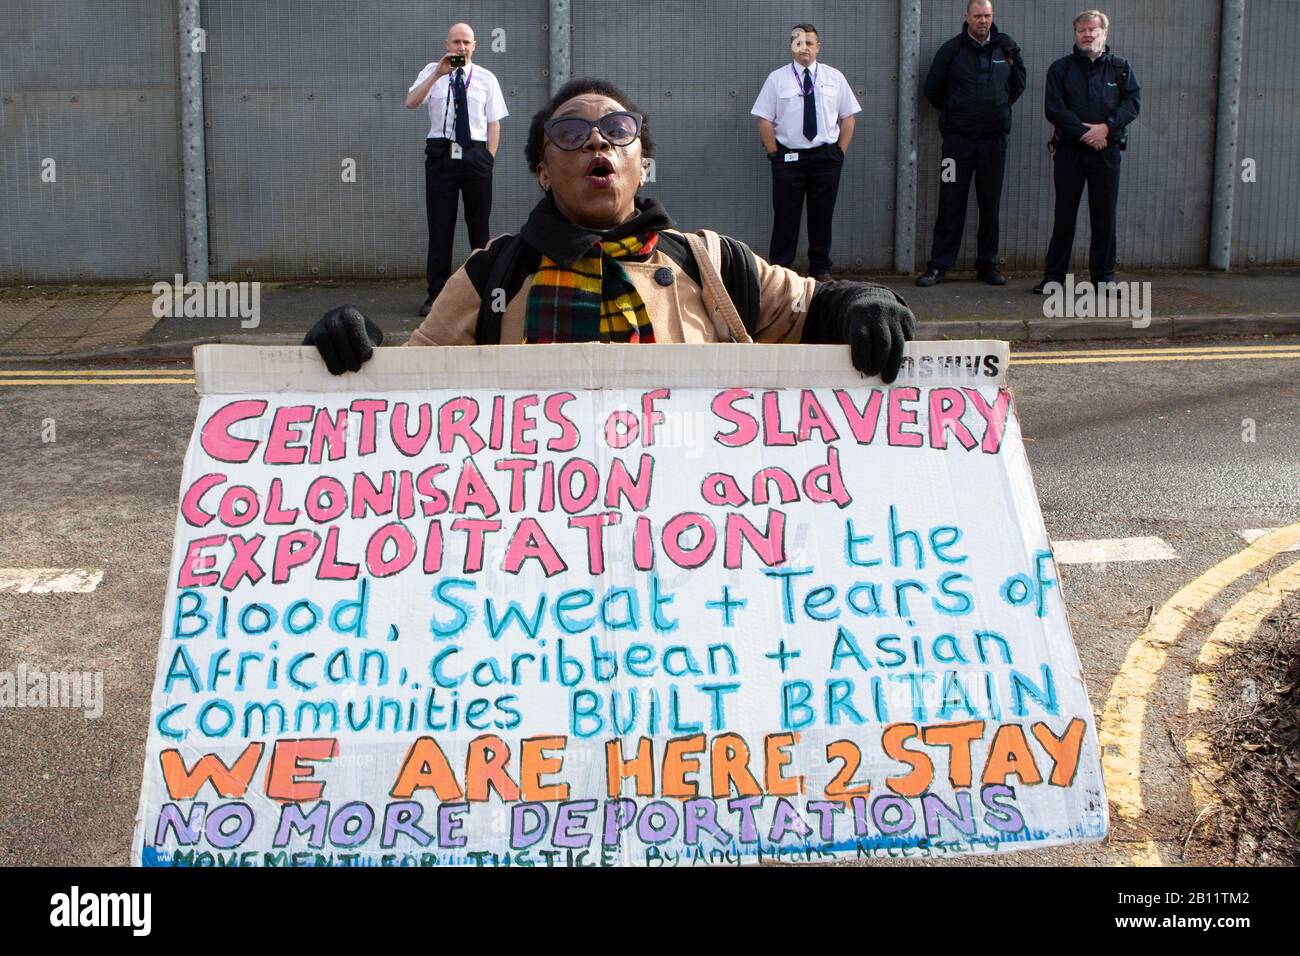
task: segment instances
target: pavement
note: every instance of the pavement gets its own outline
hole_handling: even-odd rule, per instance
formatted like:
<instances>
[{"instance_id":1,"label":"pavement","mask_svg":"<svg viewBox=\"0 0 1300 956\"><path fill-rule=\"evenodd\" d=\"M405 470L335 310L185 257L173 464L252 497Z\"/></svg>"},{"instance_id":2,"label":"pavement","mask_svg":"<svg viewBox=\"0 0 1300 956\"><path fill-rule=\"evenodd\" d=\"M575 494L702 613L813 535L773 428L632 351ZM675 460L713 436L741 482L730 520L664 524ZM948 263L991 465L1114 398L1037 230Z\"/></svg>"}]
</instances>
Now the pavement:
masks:
<instances>
[{"instance_id":1,"label":"pavement","mask_svg":"<svg viewBox=\"0 0 1300 956\"><path fill-rule=\"evenodd\" d=\"M401 343L420 322L416 312L426 293L420 280L260 284L256 326L237 317L155 317L155 296L149 286L12 287L0 290L0 359L57 360L112 356L139 360L188 358L193 345L209 342L253 344L296 344L316 319L334 305L353 303L383 328L390 343ZM994 338L1015 342L1040 342L1148 338L1287 334L1300 332L1300 269L1270 269L1228 273L1185 271L1123 274L1120 281L1147 283L1148 319L1045 316L1045 299L1029 293L1039 275L1010 275L1008 285L994 288L977 281L972 274L951 273L941 284L921 290L910 276L842 276L882 282L902 294L922 323L918 337L932 339Z\"/></svg>"},{"instance_id":2,"label":"pavement","mask_svg":"<svg viewBox=\"0 0 1300 956\"><path fill-rule=\"evenodd\" d=\"M1247 597L1297 571L1300 512L1300 335L1249 344L1088 347L1039 346L1013 351L1011 384L1044 517L1061 564L1062 589L1105 751L1113 830L1107 842L925 864L930 865L1206 865L1219 860L1200 838L1204 823L1190 762L1189 703L1199 670L1198 651ZM103 573L62 589L0 585L0 672L18 666L103 673L104 713L96 720L66 709L13 710L0 715L0 865L124 865L129 862L182 465L197 406L191 370L182 363L133 366L129 373L27 362L8 369L0 393L0 490L0 569L80 568ZM1188 625L1161 636L1160 655L1149 654L1156 630L1172 617ZM1136 738L1115 713L1144 729ZM1290 528L1258 539L1258 531Z\"/></svg>"}]
</instances>

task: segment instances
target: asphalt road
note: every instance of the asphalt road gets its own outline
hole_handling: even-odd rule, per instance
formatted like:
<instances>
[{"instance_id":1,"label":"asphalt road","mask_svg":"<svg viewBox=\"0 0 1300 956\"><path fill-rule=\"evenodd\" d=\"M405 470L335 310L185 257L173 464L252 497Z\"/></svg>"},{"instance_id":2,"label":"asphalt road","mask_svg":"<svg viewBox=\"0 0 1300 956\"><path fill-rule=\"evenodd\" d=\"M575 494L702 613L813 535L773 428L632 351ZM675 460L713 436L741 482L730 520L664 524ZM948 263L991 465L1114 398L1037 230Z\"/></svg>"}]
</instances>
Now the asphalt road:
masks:
<instances>
[{"instance_id":1,"label":"asphalt road","mask_svg":"<svg viewBox=\"0 0 1300 956\"><path fill-rule=\"evenodd\" d=\"M68 710L0 710L0 864L127 864L140 781L160 620L182 462L197 408L193 388L186 384L0 386L0 568L94 567L104 569L103 582L90 594L0 594L0 671L22 663L47 670L103 671L107 700L103 716L93 721ZM1300 523L1300 357L1265 359L1257 352L1214 361L1192 352L1175 361L1116 362L1112 356L1060 351L1054 355L1083 362L1012 363L1012 386L1049 534L1055 540L1160 537L1177 553L1174 559L1063 567L1063 587L1093 706L1100 716L1131 647L1152 614L1183 586L1247 546L1240 532ZM1183 848L1196 813L1180 746L1192 669L1201 639L1223 610L1272 571L1296 560L1294 552L1265 561L1211 597L1191 636L1172 645L1147 699L1139 768L1144 811L1134 820L1112 811L1112 836L1105 844L964 860L962 864L1104 864L1205 862ZM1300 346L1300 338L1235 345Z\"/></svg>"}]
</instances>

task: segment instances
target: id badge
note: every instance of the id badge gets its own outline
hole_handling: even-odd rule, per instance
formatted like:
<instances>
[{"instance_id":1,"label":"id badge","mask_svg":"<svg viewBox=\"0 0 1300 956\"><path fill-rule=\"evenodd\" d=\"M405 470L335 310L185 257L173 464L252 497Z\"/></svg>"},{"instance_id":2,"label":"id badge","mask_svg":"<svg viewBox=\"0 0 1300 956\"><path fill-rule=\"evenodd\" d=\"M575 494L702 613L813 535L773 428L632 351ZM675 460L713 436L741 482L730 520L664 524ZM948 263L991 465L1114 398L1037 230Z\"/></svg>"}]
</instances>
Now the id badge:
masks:
<instances>
[{"instance_id":1,"label":"id badge","mask_svg":"<svg viewBox=\"0 0 1300 956\"><path fill-rule=\"evenodd\" d=\"M450 158L456 160L462 159L463 155L463 148L459 143L453 142L450 146Z\"/></svg>"},{"instance_id":2,"label":"id badge","mask_svg":"<svg viewBox=\"0 0 1300 956\"><path fill-rule=\"evenodd\" d=\"M795 152L789 152L784 155L784 160L786 163L797 162L799 159L799 153Z\"/></svg>"}]
</instances>

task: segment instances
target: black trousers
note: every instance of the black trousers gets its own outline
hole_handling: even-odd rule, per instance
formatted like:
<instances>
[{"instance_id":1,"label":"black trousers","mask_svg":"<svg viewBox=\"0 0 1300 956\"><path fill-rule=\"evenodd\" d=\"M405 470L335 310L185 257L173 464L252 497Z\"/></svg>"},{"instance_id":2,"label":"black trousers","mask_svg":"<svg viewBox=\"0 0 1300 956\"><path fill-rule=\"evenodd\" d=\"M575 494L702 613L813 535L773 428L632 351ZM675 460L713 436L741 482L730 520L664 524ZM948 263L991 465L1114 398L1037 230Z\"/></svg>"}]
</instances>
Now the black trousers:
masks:
<instances>
[{"instance_id":1,"label":"black trousers","mask_svg":"<svg viewBox=\"0 0 1300 956\"><path fill-rule=\"evenodd\" d=\"M1008 139L1005 135L976 138L957 133L943 135L940 189L929 267L946 271L954 268L964 232L970 183L974 180L979 217L976 268L980 273L996 268L999 233L999 214ZM953 182L945 180L948 159L953 161Z\"/></svg>"},{"instance_id":2,"label":"black trousers","mask_svg":"<svg viewBox=\"0 0 1300 956\"><path fill-rule=\"evenodd\" d=\"M450 140L430 138L425 147L426 209L429 237L426 270L429 295L435 299L450 276L454 235L460 195L464 198L466 227L471 248L478 249L487 245L489 238L489 220L492 198L492 178L494 158L483 142L473 142L460 159L450 159Z\"/></svg>"},{"instance_id":3,"label":"black trousers","mask_svg":"<svg viewBox=\"0 0 1300 956\"><path fill-rule=\"evenodd\" d=\"M1122 153L1116 145L1100 150L1063 144L1054 154L1055 205L1053 230L1047 254L1044 274L1045 280L1064 282L1069 269L1079 204L1086 184L1090 224L1089 268L1091 281L1113 281L1117 256L1117 214L1121 159Z\"/></svg>"},{"instance_id":4,"label":"black trousers","mask_svg":"<svg viewBox=\"0 0 1300 956\"><path fill-rule=\"evenodd\" d=\"M832 238L832 219L844 157L836 145L832 144L807 150L791 150L778 144L778 155L770 160L772 166L773 226L769 257L771 264L790 266L796 257L805 198L808 206L808 256L810 273L830 272L831 267L830 250ZM800 158L794 162L785 162L787 153L796 153Z\"/></svg>"}]
</instances>

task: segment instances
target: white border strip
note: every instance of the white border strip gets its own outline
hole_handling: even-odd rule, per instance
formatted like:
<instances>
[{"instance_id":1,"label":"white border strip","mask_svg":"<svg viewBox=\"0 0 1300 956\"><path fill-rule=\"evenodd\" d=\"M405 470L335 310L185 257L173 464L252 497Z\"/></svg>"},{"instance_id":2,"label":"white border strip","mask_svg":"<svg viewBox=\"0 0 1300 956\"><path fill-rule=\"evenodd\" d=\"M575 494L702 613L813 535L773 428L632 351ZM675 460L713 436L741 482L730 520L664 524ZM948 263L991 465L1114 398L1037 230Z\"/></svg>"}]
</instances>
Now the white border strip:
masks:
<instances>
[{"instance_id":1,"label":"white border strip","mask_svg":"<svg viewBox=\"0 0 1300 956\"><path fill-rule=\"evenodd\" d=\"M96 590L104 575L103 570L94 569L22 568L0 568L0 592L27 594L66 593L90 593Z\"/></svg>"},{"instance_id":2,"label":"white border strip","mask_svg":"<svg viewBox=\"0 0 1300 956\"><path fill-rule=\"evenodd\" d=\"M1133 562L1177 559L1178 555L1170 545L1159 537L1138 537L1132 538L1065 541L1051 541L1057 565L1071 565Z\"/></svg>"},{"instance_id":3,"label":"white border strip","mask_svg":"<svg viewBox=\"0 0 1300 956\"><path fill-rule=\"evenodd\" d=\"M206 345L195 348L196 386L200 395L295 392L351 394L452 388L543 389L586 389L640 387L862 387L882 384L879 378L863 376L852 367L847 346L696 344L659 344L652 346L588 344L383 348L358 372L331 377L313 347ZM1005 388L1009 349L1006 342L990 341L909 342L897 385Z\"/></svg>"}]
</instances>

